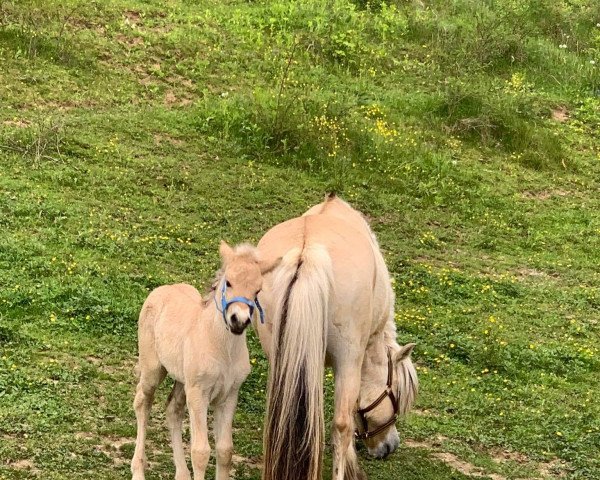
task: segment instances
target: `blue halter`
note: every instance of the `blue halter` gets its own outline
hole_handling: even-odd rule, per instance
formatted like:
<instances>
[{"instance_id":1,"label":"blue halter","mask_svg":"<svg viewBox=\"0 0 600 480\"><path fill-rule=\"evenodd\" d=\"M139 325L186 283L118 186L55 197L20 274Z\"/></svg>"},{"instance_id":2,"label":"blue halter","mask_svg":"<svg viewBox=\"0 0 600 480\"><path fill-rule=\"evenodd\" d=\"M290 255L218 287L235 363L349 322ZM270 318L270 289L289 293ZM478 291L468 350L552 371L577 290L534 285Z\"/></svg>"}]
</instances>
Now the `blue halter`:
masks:
<instances>
[{"instance_id":1,"label":"blue halter","mask_svg":"<svg viewBox=\"0 0 600 480\"><path fill-rule=\"evenodd\" d=\"M257 309L260 315L260 320L263 325L264 323L264 312L258 300L258 297L255 297L254 301L247 298L238 296L234 297L229 300L226 299L226 293L227 283L224 279L222 283L221 294L221 306L220 310L217 301L215 294L214 298L217 308L222 314L225 321L226 321L226 312L228 308L231 304L239 302L248 305L250 310L250 315L252 318L254 311L255 307Z\"/></svg>"}]
</instances>

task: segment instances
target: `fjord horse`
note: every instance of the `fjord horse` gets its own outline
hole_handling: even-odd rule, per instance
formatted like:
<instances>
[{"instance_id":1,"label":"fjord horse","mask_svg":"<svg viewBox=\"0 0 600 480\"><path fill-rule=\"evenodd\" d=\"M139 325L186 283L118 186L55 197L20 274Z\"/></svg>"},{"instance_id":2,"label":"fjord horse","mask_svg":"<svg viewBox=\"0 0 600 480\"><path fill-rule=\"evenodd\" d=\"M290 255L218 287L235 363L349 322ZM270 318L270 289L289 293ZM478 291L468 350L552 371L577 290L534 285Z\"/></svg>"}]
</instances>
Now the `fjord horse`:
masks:
<instances>
[{"instance_id":1,"label":"fjord horse","mask_svg":"<svg viewBox=\"0 0 600 480\"><path fill-rule=\"evenodd\" d=\"M137 420L137 439L131 466L133 480L143 480L146 466L145 451L146 428L155 390L168 374L176 381L168 401L166 416L171 438L177 480L191 479L186 463L182 441L182 423L186 402L190 416L192 466L195 480L203 480L210 455L208 439L207 412L209 405L214 407L214 433L216 444L216 480L228 480L232 461L232 423L240 387L250 372L249 356L244 332L254 315L262 318L263 312L255 297L262 286L262 276L276 266L279 261L269 262L261 261L254 246L242 245L232 248L222 241L220 249L222 265L211 293L204 300L195 288L188 284L167 285L156 288L148 295L140 313L138 330L139 352L138 369L139 377L134 403L134 408Z\"/></svg>"},{"instance_id":2,"label":"fjord horse","mask_svg":"<svg viewBox=\"0 0 600 480\"><path fill-rule=\"evenodd\" d=\"M354 443L355 436L364 439L371 455L382 459L396 449L400 441L395 424L397 415L406 413L414 401L418 387L417 374L410 358L414 343L402 347L397 343L394 316L394 297L389 274L375 237L362 215L337 197L331 196L322 203L310 209L303 216L286 221L270 229L259 242L258 249L267 261L283 257L280 266L264 279L260 300L268 313L266 325L253 322L270 363L266 422L264 436L264 463L263 480L320 480L322 476L322 459L324 446L323 385L324 364L331 365L335 375L335 408L332 431L333 480L352 480L366 478L359 466Z\"/></svg>"}]
</instances>

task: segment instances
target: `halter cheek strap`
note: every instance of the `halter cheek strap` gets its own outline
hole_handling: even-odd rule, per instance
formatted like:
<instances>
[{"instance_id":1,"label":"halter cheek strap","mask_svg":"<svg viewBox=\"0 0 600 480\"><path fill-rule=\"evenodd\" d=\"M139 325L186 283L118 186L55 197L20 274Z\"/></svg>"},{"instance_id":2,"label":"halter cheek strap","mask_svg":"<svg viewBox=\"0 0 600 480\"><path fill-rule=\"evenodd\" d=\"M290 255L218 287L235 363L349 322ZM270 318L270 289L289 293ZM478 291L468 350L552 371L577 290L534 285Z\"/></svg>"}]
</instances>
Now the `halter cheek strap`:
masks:
<instances>
[{"instance_id":1,"label":"halter cheek strap","mask_svg":"<svg viewBox=\"0 0 600 480\"><path fill-rule=\"evenodd\" d=\"M357 430L355 433L355 437L365 440L374 437L396 422L398 416L399 406L398 400L392 389L392 384L393 364L389 348L387 351L388 363L388 372L386 389L378 398L365 408L358 409L357 412L362 424L363 432L361 433ZM368 422L365 414L372 410L384 401L388 396L393 406L394 414L388 421L371 431L368 428Z\"/></svg>"},{"instance_id":2,"label":"halter cheek strap","mask_svg":"<svg viewBox=\"0 0 600 480\"><path fill-rule=\"evenodd\" d=\"M250 312L250 316L252 316L256 307L260 315L260 320L263 325L264 323L264 312L258 300L258 297L255 297L254 301L249 299L246 297L237 296L232 298L228 300L226 298L226 289L227 287L225 279L222 283L221 294L221 308L219 308L215 294L214 298L217 309L222 313L224 321L226 321L226 314L228 307L234 303L243 303L249 306Z\"/></svg>"}]
</instances>

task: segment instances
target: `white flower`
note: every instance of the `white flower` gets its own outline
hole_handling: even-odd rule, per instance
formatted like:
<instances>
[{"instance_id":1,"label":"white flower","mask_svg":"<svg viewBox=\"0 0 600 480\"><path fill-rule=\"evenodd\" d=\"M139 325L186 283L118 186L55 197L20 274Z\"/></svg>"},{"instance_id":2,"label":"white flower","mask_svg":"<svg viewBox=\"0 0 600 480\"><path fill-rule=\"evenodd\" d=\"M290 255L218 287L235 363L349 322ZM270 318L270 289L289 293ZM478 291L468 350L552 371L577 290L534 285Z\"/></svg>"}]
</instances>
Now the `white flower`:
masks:
<instances>
[{"instance_id":1,"label":"white flower","mask_svg":"<svg viewBox=\"0 0 600 480\"><path fill-rule=\"evenodd\" d=\"M564 49L568 48L567 47L567 45L565 44L561 44L560 43L559 48Z\"/></svg>"},{"instance_id":2,"label":"white flower","mask_svg":"<svg viewBox=\"0 0 600 480\"><path fill-rule=\"evenodd\" d=\"M591 61L589 62L591 65L595 65L597 63L593 60L589 60Z\"/></svg>"}]
</instances>

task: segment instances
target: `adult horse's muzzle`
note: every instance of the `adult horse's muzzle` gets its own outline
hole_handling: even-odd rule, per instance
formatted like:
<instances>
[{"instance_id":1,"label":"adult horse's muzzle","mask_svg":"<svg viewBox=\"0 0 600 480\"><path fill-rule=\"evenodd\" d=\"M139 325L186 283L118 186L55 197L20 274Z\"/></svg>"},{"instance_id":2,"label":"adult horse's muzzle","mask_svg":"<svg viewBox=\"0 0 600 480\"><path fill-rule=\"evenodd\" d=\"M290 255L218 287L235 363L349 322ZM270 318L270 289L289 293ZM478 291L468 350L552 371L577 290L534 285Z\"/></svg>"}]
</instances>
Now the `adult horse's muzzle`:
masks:
<instances>
[{"instance_id":1,"label":"adult horse's muzzle","mask_svg":"<svg viewBox=\"0 0 600 480\"><path fill-rule=\"evenodd\" d=\"M390 454L394 452L398 447L400 442L399 435L396 428L389 429L389 431L385 439L375 447L371 447L367 445L367 449L369 454L373 457L380 459L384 459Z\"/></svg>"}]
</instances>

